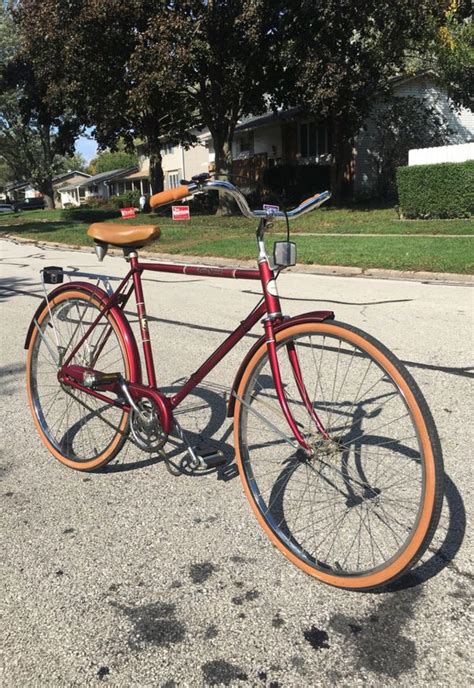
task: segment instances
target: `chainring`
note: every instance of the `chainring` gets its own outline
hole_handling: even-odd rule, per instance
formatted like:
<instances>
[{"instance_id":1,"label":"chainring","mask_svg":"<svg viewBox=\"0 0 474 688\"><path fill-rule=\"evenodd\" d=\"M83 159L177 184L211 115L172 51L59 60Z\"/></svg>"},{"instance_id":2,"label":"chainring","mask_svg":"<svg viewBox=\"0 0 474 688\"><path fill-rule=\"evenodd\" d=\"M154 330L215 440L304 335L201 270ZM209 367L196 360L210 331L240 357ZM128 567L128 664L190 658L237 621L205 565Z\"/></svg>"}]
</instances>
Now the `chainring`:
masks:
<instances>
[{"instance_id":1,"label":"chainring","mask_svg":"<svg viewBox=\"0 0 474 688\"><path fill-rule=\"evenodd\" d=\"M129 415L129 424L131 436L139 448L146 452L151 453L159 451L165 445L168 435L163 431L156 406L151 399L143 398L137 402L140 414L132 408Z\"/></svg>"}]
</instances>

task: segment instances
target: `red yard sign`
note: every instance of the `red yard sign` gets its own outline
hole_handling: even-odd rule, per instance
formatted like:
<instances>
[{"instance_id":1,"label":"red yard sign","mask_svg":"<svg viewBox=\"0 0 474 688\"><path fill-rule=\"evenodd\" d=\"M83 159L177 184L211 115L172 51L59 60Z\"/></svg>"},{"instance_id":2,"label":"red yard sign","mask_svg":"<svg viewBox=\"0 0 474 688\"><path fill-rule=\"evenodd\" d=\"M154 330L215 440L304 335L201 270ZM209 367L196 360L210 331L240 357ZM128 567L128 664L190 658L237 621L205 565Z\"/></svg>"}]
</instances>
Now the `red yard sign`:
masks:
<instances>
[{"instance_id":1,"label":"red yard sign","mask_svg":"<svg viewBox=\"0 0 474 688\"><path fill-rule=\"evenodd\" d=\"M127 208L122 208L121 211L121 217L125 219L132 218L136 217L136 209L133 207L129 207Z\"/></svg>"},{"instance_id":2,"label":"red yard sign","mask_svg":"<svg viewBox=\"0 0 474 688\"><path fill-rule=\"evenodd\" d=\"M190 219L190 211L189 206L172 206L172 220L186 220Z\"/></svg>"}]
</instances>

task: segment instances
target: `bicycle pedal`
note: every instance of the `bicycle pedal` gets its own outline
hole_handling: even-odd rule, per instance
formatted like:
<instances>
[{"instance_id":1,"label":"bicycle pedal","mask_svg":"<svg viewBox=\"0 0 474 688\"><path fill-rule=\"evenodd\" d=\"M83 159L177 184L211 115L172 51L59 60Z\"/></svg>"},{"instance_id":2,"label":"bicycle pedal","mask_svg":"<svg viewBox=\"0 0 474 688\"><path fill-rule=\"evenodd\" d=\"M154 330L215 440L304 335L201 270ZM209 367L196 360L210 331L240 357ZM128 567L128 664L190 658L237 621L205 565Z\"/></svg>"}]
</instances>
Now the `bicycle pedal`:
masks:
<instances>
[{"instance_id":1,"label":"bicycle pedal","mask_svg":"<svg viewBox=\"0 0 474 688\"><path fill-rule=\"evenodd\" d=\"M195 452L203 467L208 469L215 468L222 465L226 464L227 461L226 458L221 450L214 448L208 448L204 447L202 448L196 448Z\"/></svg>"}]
</instances>

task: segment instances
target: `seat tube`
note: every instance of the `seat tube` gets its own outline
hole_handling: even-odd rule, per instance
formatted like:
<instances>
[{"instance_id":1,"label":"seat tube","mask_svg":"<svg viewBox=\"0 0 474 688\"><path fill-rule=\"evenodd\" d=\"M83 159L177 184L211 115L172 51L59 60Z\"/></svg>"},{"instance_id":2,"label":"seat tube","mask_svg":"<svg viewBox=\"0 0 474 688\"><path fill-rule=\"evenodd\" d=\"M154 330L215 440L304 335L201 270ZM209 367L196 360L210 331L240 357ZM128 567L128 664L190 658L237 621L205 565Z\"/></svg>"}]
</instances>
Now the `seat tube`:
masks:
<instances>
[{"instance_id":1,"label":"seat tube","mask_svg":"<svg viewBox=\"0 0 474 688\"><path fill-rule=\"evenodd\" d=\"M145 362L147 373L148 383L150 387L156 387L155 371L148 324L145 307L144 298L141 280L141 271L139 265L137 256L132 254L130 258L133 282L136 300L137 311L139 322Z\"/></svg>"}]
</instances>

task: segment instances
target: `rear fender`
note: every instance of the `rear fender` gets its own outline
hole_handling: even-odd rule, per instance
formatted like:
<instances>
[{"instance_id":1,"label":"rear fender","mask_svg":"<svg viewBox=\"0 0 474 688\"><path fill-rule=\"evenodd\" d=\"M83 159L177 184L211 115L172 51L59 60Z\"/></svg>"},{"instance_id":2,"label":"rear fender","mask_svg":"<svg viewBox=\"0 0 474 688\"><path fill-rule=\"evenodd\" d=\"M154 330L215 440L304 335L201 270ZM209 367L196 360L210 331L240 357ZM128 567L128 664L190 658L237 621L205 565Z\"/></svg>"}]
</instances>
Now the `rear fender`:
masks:
<instances>
[{"instance_id":1,"label":"rear fender","mask_svg":"<svg viewBox=\"0 0 474 688\"><path fill-rule=\"evenodd\" d=\"M331 311L315 311L298 315L294 317L285 320L280 324L274 327L274 333L276 334L293 325L300 324L325 321L334 319L334 313ZM227 411L227 416L232 417L234 413L235 401L235 394L236 394L245 371L250 361L256 352L266 341L264 334L255 343L248 352L238 370L232 388Z\"/></svg>"},{"instance_id":2,"label":"rear fender","mask_svg":"<svg viewBox=\"0 0 474 688\"><path fill-rule=\"evenodd\" d=\"M113 306L110 311L117 323L124 342L129 354L130 366L130 381L136 383L140 384L142 380L141 366L139 353L136 341L130 326L126 318L121 309L117 306ZM51 300L62 293L67 291L76 290L83 292L87 295L95 297L104 307L109 303L110 298L105 291L86 282L70 282L66 284L62 284L51 291L48 295L48 299ZM37 309L29 326L26 336L24 348L28 349L30 344L31 338L35 328L35 323L44 309L47 305L47 300L43 299Z\"/></svg>"}]
</instances>

